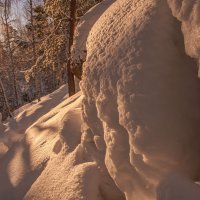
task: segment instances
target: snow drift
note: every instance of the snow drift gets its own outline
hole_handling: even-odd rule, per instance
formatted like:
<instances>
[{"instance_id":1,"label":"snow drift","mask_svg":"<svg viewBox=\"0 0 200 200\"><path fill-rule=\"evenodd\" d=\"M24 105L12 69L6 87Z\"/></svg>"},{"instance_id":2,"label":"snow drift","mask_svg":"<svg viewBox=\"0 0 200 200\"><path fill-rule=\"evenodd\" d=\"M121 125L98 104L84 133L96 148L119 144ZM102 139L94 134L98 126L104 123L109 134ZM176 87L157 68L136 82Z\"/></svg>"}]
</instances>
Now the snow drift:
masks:
<instances>
[{"instance_id":1,"label":"snow drift","mask_svg":"<svg viewBox=\"0 0 200 200\"><path fill-rule=\"evenodd\" d=\"M100 200L104 199L111 200L123 200L124 196L117 188L108 173L105 166L101 155L95 150L93 142L88 140L87 145L81 141L81 111L82 97L80 92L71 98L65 98L63 86L53 94L44 97L42 102L27 106L15 118L16 121L24 112L31 114L21 118L20 119L26 123L20 129L26 131L20 137L7 147L4 142L4 148L0 145L0 186L0 199L5 200L53 200L57 199L64 200ZM52 101L51 96L54 96L53 101L57 103L54 108L49 109L48 105ZM41 112L41 103L43 104L42 108L42 112L47 111L41 116L37 115ZM14 136L20 134L13 131ZM9 138L11 137L7 129L6 135L9 134ZM35 122L35 115L39 116ZM30 126L26 128L27 122Z\"/></svg>"},{"instance_id":2,"label":"snow drift","mask_svg":"<svg viewBox=\"0 0 200 200\"><path fill-rule=\"evenodd\" d=\"M118 0L109 7L92 28L87 43L87 57L81 87L84 95L83 106L83 116L86 129L90 129L94 135L105 141L105 160L108 171L128 200L156 199L156 190L161 180L171 173L179 173L193 180L199 179L200 165L200 102L200 82L197 76L197 67L195 62L186 55L180 24L172 15L170 8L165 0L158 1L154 0ZM173 12L173 3L178 5L186 3L197 6L196 1L179 1L170 1ZM191 48L195 38L191 38L190 42L186 45L186 49ZM195 47L193 56L191 50L186 52L193 57L197 56ZM189 40L187 34L184 39ZM200 14L194 10L194 14Z\"/></svg>"}]
</instances>

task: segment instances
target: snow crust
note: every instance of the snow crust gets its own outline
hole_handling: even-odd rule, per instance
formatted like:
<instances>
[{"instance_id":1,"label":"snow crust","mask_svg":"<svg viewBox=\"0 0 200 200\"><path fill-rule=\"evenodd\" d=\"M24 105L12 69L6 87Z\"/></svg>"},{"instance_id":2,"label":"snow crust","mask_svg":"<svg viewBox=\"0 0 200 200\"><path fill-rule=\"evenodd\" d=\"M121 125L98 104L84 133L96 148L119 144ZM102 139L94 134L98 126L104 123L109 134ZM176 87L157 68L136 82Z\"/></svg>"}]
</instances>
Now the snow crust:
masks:
<instances>
[{"instance_id":1,"label":"snow crust","mask_svg":"<svg viewBox=\"0 0 200 200\"><path fill-rule=\"evenodd\" d=\"M196 59L197 59L199 66L200 66L200 20L200 1L192 0L168 0L169 5L172 10L173 15L182 23L182 29L184 37L185 43L185 49L187 54L192 57ZM200 69L199 71L199 78L200 76Z\"/></svg>"},{"instance_id":2,"label":"snow crust","mask_svg":"<svg viewBox=\"0 0 200 200\"><path fill-rule=\"evenodd\" d=\"M177 172L194 180L199 178L200 162L199 158L200 152L200 81L197 76L196 63L186 55L180 24L172 15L166 0L139 0L118 0L108 8L94 25L89 35L87 43L87 57L84 67L83 79L81 86L84 95L83 104L83 118L85 122L84 126L86 130L90 129L94 136L99 138L101 142L105 141L105 160L106 165L111 176L119 187L125 194L127 200L155 200L157 195L157 188L160 182L168 173ZM175 2L185 2L180 0Z\"/></svg>"}]
</instances>

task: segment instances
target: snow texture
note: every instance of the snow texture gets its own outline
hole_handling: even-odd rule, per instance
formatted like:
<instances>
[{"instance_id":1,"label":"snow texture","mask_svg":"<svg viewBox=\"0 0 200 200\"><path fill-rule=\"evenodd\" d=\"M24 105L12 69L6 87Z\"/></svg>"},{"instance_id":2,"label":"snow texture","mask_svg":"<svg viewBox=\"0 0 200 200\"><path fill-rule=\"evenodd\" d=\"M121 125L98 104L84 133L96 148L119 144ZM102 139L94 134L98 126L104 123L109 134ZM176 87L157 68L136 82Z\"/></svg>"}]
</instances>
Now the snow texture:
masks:
<instances>
[{"instance_id":1,"label":"snow texture","mask_svg":"<svg viewBox=\"0 0 200 200\"><path fill-rule=\"evenodd\" d=\"M180 24L172 15L166 0L118 0L108 8L94 25L89 35L87 43L87 54L81 87L84 95L83 104L83 118L85 122L84 129L90 129L94 136L99 138L101 142L105 141L106 146L101 152L105 151L105 162L111 176L119 187L125 194L127 200L156 200L156 191L160 181L170 172L177 172L194 180L199 179L200 163L199 157L200 153L200 81L197 76L198 72L195 61L186 55ZM197 1L190 1L194 4L198 5ZM180 4L187 1L178 0Z\"/></svg>"},{"instance_id":2,"label":"snow texture","mask_svg":"<svg viewBox=\"0 0 200 200\"><path fill-rule=\"evenodd\" d=\"M87 55L81 85L82 91L72 97L68 98L66 85L62 87L53 93L42 98L42 102L33 102L16 111L14 118L0 124L0 200L122 200L189 200L200 200L200 187L194 182L199 182L200 172L200 82L196 63L192 58L199 59L198 52L198 29L199 1L188 0L116 0L105 10L98 14L84 37L89 33L87 40ZM91 10L88 15L96 14Z\"/></svg>"},{"instance_id":3,"label":"snow texture","mask_svg":"<svg viewBox=\"0 0 200 200\"><path fill-rule=\"evenodd\" d=\"M0 200L53 200L57 199L62 200L124 200L124 196L117 188L107 172L102 156L95 150L93 142L88 140L87 144L81 142L81 111L82 97L80 92L71 98L67 98L67 88L64 86L51 94L42 98L42 102L34 102L18 110L18 113L11 123L6 124L7 128L0 139ZM20 123L20 127L15 126L13 121Z\"/></svg>"},{"instance_id":4,"label":"snow texture","mask_svg":"<svg viewBox=\"0 0 200 200\"><path fill-rule=\"evenodd\" d=\"M200 67L200 1L198 0L168 0L169 5L172 10L173 14L177 19L181 21L182 25L182 29L184 37L185 43L185 49L187 54L192 57L196 59L197 59L199 65ZM199 78L200 76L200 69L199 71Z\"/></svg>"}]
</instances>

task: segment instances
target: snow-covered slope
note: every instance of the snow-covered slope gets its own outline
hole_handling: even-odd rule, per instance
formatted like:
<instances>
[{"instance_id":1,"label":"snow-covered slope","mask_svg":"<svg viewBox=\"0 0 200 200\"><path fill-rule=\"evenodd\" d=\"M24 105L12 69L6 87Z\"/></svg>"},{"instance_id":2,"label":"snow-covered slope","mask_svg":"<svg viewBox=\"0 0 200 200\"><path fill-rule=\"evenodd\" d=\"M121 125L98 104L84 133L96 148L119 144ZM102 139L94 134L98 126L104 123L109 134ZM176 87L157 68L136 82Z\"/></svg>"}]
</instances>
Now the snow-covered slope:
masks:
<instances>
[{"instance_id":1,"label":"snow-covered slope","mask_svg":"<svg viewBox=\"0 0 200 200\"><path fill-rule=\"evenodd\" d=\"M13 112L15 118L11 119L7 119L9 120L4 124L0 125L0 142L3 141L7 146L11 146L13 142L17 140L21 137L23 137L23 135L27 128L28 128L32 125L41 117L45 114L47 113L57 105L63 101L68 97L68 90L66 85L62 85L59 89L52 93L46 96L42 97L40 102L34 101L28 104L27 104Z\"/></svg>"},{"instance_id":2,"label":"snow-covered slope","mask_svg":"<svg viewBox=\"0 0 200 200\"><path fill-rule=\"evenodd\" d=\"M106 144L105 162L110 174L118 186L125 194L128 200L144 200L156 199L156 192L159 181L172 171L180 173L194 180L199 178L200 164L200 91L200 81L197 76L197 67L195 62L186 55L180 24L172 15L166 0L118 0L108 9L94 25L88 39L87 46L87 58L83 76L82 87L84 98L83 102L85 126L90 128L95 136L99 136ZM187 2L178 0L179 4Z\"/></svg>"},{"instance_id":3,"label":"snow-covered slope","mask_svg":"<svg viewBox=\"0 0 200 200\"><path fill-rule=\"evenodd\" d=\"M17 133L14 133L15 129L8 126L12 132L4 131L4 140L1 140L0 151L0 200L57 200L101 200L105 199L110 200L124 200L123 194L119 191L110 177L105 167L102 156L95 150L93 142L88 140L87 146L81 142L81 113L82 97L80 92L70 98L66 98L63 90L66 87L62 87L52 94L43 98L42 102L31 104L22 110L15 118L16 121L21 122L20 137L15 137L19 134L17 126L16 129ZM7 143L6 139L13 140L9 144L9 149L6 147ZM22 114L27 112L27 115Z\"/></svg>"}]
</instances>

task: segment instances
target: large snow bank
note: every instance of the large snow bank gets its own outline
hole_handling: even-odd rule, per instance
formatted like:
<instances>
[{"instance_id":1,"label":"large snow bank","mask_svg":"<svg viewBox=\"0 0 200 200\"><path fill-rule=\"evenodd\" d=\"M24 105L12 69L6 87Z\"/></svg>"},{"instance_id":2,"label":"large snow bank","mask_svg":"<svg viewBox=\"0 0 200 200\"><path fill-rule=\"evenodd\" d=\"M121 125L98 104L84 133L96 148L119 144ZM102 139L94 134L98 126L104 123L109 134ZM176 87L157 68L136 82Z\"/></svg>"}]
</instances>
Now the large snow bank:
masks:
<instances>
[{"instance_id":1,"label":"large snow bank","mask_svg":"<svg viewBox=\"0 0 200 200\"><path fill-rule=\"evenodd\" d=\"M87 56L81 85L84 97L83 102L83 115L86 132L90 129L93 134L94 140L98 137L102 144L105 139L106 147L100 151L106 151L105 158L106 165L110 174L118 186L125 193L127 200L145 200L156 199L156 192L158 184L166 175L172 171L178 172L192 180L198 179L200 170L200 99L200 82L197 76L196 63L185 54L184 45L180 24L172 15L166 0L118 0L110 6L95 24L90 32L87 44Z\"/></svg>"},{"instance_id":2,"label":"large snow bank","mask_svg":"<svg viewBox=\"0 0 200 200\"><path fill-rule=\"evenodd\" d=\"M168 0L169 5L172 10L173 15L179 20L182 22L182 29L184 37L185 43L185 49L187 54L192 57L197 59L200 67L200 1L198 0ZM199 71L199 78L200 76L200 69Z\"/></svg>"}]
</instances>

